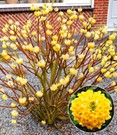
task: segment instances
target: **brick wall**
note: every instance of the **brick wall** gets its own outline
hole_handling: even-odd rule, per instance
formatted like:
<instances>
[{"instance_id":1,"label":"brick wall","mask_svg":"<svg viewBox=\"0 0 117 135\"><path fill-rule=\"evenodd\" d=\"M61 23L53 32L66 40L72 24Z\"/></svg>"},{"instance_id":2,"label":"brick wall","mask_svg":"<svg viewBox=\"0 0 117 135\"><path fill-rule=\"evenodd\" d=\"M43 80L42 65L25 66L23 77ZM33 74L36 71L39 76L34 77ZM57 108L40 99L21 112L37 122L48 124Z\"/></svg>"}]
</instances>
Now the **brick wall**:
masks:
<instances>
[{"instance_id":1,"label":"brick wall","mask_svg":"<svg viewBox=\"0 0 117 135\"><path fill-rule=\"evenodd\" d=\"M109 0L93 0L95 1L94 4L94 9L93 11L87 10L84 11L84 14L87 19L88 17L92 16L92 11L93 13L93 14L97 22L95 26L95 27L99 26L103 24L106 24L107 22L108 6ZM3 36L3 32L2 34L1 30L3 26L7 21L7 20L12 19L13 21L17 21L21 22L22 26L21 24L21 28L26 22L28 18L29 19L34 20L34 17L32 13L31 12L27 12L23 11L25 12L7 12L5 13L1 12L0 15L0 37ZM56 19L55 15L54 15L53 15L49 17L52 18L54 16L54 23L53 23L55 28L57 27L56 20ZM75 25L76 27L77 32L80 28L80 24L78 23Z\"/></svg>"},{"instance_id":2,"label":"brick wall","mask_svg":"<svg viewBox=\"0 0 117 135\"><path fill-rule=\"evenodd\" d=\"M28 11L27 12L25 11L23 12L12 12L0 13L0 37L4 36L3 32L2 31L3 26L6 24L9 19L13 20L14 22L16 21L20 22L20 27L21 29L23 25L26 24L27 20L32 20L33 24L33 28L31 29L35 28L34 29L36 28L35 24L36 26L36 21L34 20L36 20L32 12ZM51 13L48 17L48 19L51 23L54 29L57 30L59 27L59 23L56 22L58 22L57 20L58 14L56 13ZM92 11L88 10L85 10L83 14L84 14L86 21L91 15L92 17ZM78 31L77 32L79 31L81 27L81 23L79 22L74 22L73 27L76 27L74 28ZM65 18L67 18L67 14L65 12L64 16L65 14ZM43 34L43 31L42 32Z\"/></svg>"},{"instance_id":3,"label":"brick wall","mask_svg":"<svg viewBox=\"0 0 117 135\"><path fill-rule=\"evenodd\" d=\"M93 13L96 20L97 21L96 26L99 26L103 24L107 24L108 9L109 0L93 0L95 1L94 4L94 12Z\"/></svg>"}]
</instances>

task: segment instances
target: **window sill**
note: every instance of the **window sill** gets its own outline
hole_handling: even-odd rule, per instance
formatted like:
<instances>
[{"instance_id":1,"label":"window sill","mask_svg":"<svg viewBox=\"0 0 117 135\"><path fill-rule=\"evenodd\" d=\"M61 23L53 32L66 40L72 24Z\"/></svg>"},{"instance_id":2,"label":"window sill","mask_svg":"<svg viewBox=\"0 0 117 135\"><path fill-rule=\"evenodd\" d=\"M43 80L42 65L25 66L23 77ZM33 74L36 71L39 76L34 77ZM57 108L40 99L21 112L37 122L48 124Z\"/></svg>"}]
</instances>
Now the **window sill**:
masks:
<instances>
[{"instance_id":1,"label":"window sill","mask_svg":"<svg viewBox=\"0 0 117 135\"><path fill-rule=\"evenodd\" d=\"M26 3L28 4L25 3L23 4L0 4L0 12L3 12L1 13L6 12L17 12L30 11L30 6L33 4ZM93 7L92 9L91 4L71 4L73 5L69 4L57 3L55 3L53 7L57 7L61 10L66 10L73 7L76 9L79 7L82 7L84 11L85 10L93 10ZM42 3L37 3L39 4L35 3L36 6L37 4L40 8L42 5ZM50 3L46 4L51 6L53 4Z\"/></svg>"}]
</instances>

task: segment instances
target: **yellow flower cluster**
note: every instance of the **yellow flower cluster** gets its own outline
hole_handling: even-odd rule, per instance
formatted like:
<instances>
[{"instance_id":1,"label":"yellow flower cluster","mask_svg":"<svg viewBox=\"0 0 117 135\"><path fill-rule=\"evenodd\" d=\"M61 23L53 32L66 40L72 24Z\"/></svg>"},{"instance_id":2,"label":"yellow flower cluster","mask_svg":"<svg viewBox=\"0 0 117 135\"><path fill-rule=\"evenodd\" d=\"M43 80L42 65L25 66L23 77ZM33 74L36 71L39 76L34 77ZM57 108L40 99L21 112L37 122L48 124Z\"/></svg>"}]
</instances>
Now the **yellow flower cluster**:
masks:
<instances>
[{"instance_id":1,"label":"yellow flower cluster","mask_svg":"<svg viewBox=\"0 0 117 135\"><path fill-rule=\"evenodd\" d=\"M17 76L16 81L20 83L22 85L26 85L28 81L27 79Z\"/></svg>"},{"instance_id":2,"label":"yellow flower cluster","mask_svg":"<svg viewBox=\"0 0 117 135\"><path fill-rule=\"evenodd\" d=\"M79 122L79 124L83 127L87 127L87 128L92 130L92 129L96 128L100 129L103 123L105 123L105 121L110 119L111 118L110 114L110 110L112 110L112 107L109 105L111 104L109 99L106 98L104 94L101 93L101 91L95 92L92 90L88 89L86 92L82 92L78 94L78 97L73 100L71 105L70 109L72 112L73 117L74 115L74 120Z\"/></svg>"}]
</instances>

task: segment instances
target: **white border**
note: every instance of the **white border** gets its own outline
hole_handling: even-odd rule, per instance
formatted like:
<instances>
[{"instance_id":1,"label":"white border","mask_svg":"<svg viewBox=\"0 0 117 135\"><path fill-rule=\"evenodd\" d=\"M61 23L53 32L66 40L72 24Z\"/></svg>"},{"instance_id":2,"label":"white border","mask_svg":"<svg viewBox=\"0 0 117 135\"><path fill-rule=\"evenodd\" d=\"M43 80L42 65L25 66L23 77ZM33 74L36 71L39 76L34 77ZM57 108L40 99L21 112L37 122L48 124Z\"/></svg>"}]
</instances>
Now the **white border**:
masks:
<instances>
[{"instance_id":1,"label":"white border","mask_svg":"<svg viewBox=\"0 0 117 135\"><path fill-rule=\"evenodd\" d=\"M0 8L5 8L3 9L8 8L19 8L28 7L29 8L32 4L37 5L40 7L44 4L42 3L22 3L18 4L0 4ZM72 2L72 4L63 2L64 3L54 3L53 7L54 5L54 7L61 6L61 7L68 6L89 6L93 7L94 3L94 0L90 0L92 1L89 3L84 3L86 2L80 3L82 2L76 3L73 4ZM52 6L52 3L47 3L48 6Z\"/></svg>"},{"instance_id":2,"label":"white border","mask_svg":"<svg viewBox=\"0 0 117 135\"><path fill-rule=\"evenodd\" d=\"M117 28L108 28L108 31L113 31L117 32Z\"/></svg>"}]
</instances>

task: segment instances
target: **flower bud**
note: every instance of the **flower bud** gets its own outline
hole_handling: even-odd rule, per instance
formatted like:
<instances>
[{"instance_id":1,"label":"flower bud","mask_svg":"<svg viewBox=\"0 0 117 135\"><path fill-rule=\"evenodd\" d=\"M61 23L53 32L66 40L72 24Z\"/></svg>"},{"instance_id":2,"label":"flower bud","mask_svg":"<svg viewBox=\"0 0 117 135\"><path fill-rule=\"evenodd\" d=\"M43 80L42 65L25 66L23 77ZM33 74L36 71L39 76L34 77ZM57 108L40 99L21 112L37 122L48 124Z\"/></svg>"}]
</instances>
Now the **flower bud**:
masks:
<instances>
[{"instance_id":1,"label":"flower bud","mask_svg":"<svg viewBox=\"0 0 117 135\"><path fill-rule=\"evenodd\" d=\"M11 75L9 74L7 74L6 77L7 79L11 79Z\"/></svg>"},{"instance_id":2,"label":"flower bud","mask_svg":"<svg viewBox=\"0 0 117 135\"><path fill-rule=\"evenodd\" d=\"M90 38L91 37L91 33L89 32L88 32L85 34L86 38Z\"/></svg>"},{"instance_id":3,"label":"flower bud","mask_svg":"<svg viewBox=\"0 0 117 135\"><path fill-rule=\"evenodd\" d=\"M53 46L54 51L58 52L60 49L61 48L60 44L57 43L54 47Z\"/></svg>"},{"instance_id":4,"label":"flower bud","mask_svg":"<svg viewBox=\"0 0 117 135\"><path fill-rule=\"evenodd\" d=\"M56 86L58 85L54 84L50 87L51 91L56 91L58 87Z\"/></svg>"},{"instance_id":5,"label":"flower bud","mask_svg":"<svg viewBox=\"0 0 117 135\"><path fill-rule=\"evenodd\" d=\"M62 58L65 60L68 60L69 59L69 55L67 54L63 55L62 54Z\"/></svg>"},{"instance_id":6,"label":"flower bud","mask_svg":"<svg viewBox=\"0 0 117 135\"><path fill-rule=\"evenodd\" d=\"M33 52L38 53L40 50L38 46L35 46L33 50Z\"/></svg>"},{"instance_id":7,"label":"flower bud","mask_svg":"<svg viewBox=\"0 0 117 135\"><path fill-rule=\"evenodd\" d=\"M94 48L95 44L94 42L89 42L88 45L89 48Z\"/></svg>"},{"instance_id":8,"label":"flower bud","mask_svg":"<svg viewBox=\"0 0 117 135\"><path fill-rule=\"evenodd\" d=\"M76 75L77 74L77 70L75 68L71 68L70 71L71 76L72 75Z\"/></svg>"},{"instance_id":9,"label":"flower bud","mask_svg":"<svg viewBox=\"0 0 117 135\"><path fill-rule=\"evenodd\" d=\"M7 100L8 98L9 97L5 94L3 94L1 98L3 99L1 100Z\"/></svg>"},{"instance_id":10,"label":"flower bud","mask_svg":"<svg viewBox=\"0 0 117 135\"><path fill-rule=\"evenodd\" d=\"M44 60L40 60L37 64L39 67L44 68L46 64Z\"/></svg>"},{"instance_id":11,"label":"flower bud","mask_svg":"<svg viewBox=\"0 0 117 135\"><path fill-rule=\"evenodd\" d=\"M115 80L114 82L113 80L111 83L111 86L115 86L116 84Z\"/></svg>"},{"instance_id":12,"label":"flower bud","mask_svg":"<svg viewBox=\"0 0 117 135\"><path fill-rule=\"evenodd\" d=\"M27 101L26 97L22 97L24 98L19 98L19 103L21 106L25 105Z\"/></svg>"},{"instance_id":13,"label":"flower bud","mask_svg":"<svg viewBox=\"0 0 117 135\"><path fill-rule=\"evenodd\" d=\"M46 125L46 121L44 120L42 120L41 123L42 125Z\"/></svg>"},{"instance_id":14,"label":"flower bud","mask_svg":"<svg viewBox=\"0 0 117 135\"><path fill-rule=\"evenodd\" d=\"M73 89L69 89L68 91L70 95L71 94L73 93Z\"/></svg>"},{"instance_id":15,"label":"flower bud","mask_svg":"<svg viewBox=\"0 0 117 135\"><path fill-rule=\"evenodd\" d=\"M12 41L16 41L16 36L10 36L10 40Z\"/></svg>"},{"instance_id":16,"label":"flower bud","mask_svg":"<svg viewBox=\"0 0 117 135\"><path fill-rule=\"evenodd\" d=\"M78 9L78 12L82 12L82 8L80 6Z\"/></svg>"},{"instance_id":17,"label":"flower bud","mask_svg":"<svg viewBox=\"0 0 117 135\"><path fill-rule=\"evenodd\" d=\"M12 102L10 106L14 108L15 106L16 108L16 104Z\"/></svg>"},{"instance_id":18,"label":"flower bud","mask_svg":"<svg viewBox=\"0 0 117 135\"><path fill-rule=\"evenodd\" d=\"M16 124L18 122L14 119L12 119L11 122L11 124Z\"/></svg>"},{"instance_id":19,"label":"flower bud","mask_svg":"<svg viewBox=\"0 0 117 135\"><path fill-rule=\"evenodd\" d=\"M17 59L16 58L16 63L20 65L23 63L23 59L21 58Z\"/></svg>"},{"instance_id":20,"label":"flower bud","mask_svg":"<svg viewBox=\"0 0 117 135\"><path fill-rule=\"evenodd\" d=\"M80 21L84 20L84 16L83 15L79 15L79 20L82 20Z\"/></svg>"},{"instance_id":21,"label":"flower bud","mask_svg":"<svg viewBox=\"0 0 117 135\"><path fill-rule=\"evenodd\" d=\"M97 80L97 82L101 82L102 81L102 77L98 77Z\"/></svg>"},{"instance_id":22,"label":"flower bud","mask_svg":"<svg viewBox=\"0 0 117 135\"><path fill-rule=\"evenodd\" d=\"M52 34L52 31L50 30L46 30L46 34L49 36L53 35Z\"/></svg>"},{"instance_id":23,"label":"flower bud","mask_svg":"<svg viewBox=\"0 0 117 135\"><path fill-rule=\"evenodd\" d=\"M90 67L89 70L90 73L94 72L94 68L92 67Z\"/></svg>"},{"instance_id":24,"label":"flower bud","mask_svg":"<svg viewBox=\"0 0 117 135\"><path fill-rule=\"evenodd\" d=\"M43 96L43 92L41 91L37 91L36 94L37 97L41 98Z\"/></svg>"},{"instance_id":25,"label":"flower bud","mask_svg":"<svg viewBox=\"0 0 117 135\"><path fill-rule=\"evenodd\" d=\"M17 110L13 110L11 113L12 116L17 117L19 114Z\"/></svg>"}]
</instances>

